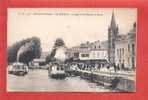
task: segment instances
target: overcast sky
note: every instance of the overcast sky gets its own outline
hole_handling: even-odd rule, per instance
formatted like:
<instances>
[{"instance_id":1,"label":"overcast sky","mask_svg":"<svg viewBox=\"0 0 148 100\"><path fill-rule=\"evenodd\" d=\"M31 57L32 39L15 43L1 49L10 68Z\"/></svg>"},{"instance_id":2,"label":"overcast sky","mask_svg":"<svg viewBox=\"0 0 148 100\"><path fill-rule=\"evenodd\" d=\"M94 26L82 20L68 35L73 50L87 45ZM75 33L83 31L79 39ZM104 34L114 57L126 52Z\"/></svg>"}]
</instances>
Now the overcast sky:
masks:
<instances>
[{"instance_id":1,"label":"overcast sky","mask_svg":"<svg viewBox=\"0 0 148 100\"><path fill-rule=\"evenodd\" d=\"M110 25L112 12L114 11L116 23L118 24L119 28L119 33L122 34L126 34L132 27L133 23L137 21L137 9L133 8L126 9L124 8L116 9L106 8L93 8L89 9L83 8L84 9L77 8L73 9L67 8L58 8L60 9L52 8L9 8L8 11L8 44L9 46L18 41L34 36L36 36L40 38L43 51L47 51L52 48L53 44L53 43L56 39L57 38L63 38L64 41L67 47L71 47L87 41L94 41L99 40L104 41L102 40L107 40L108 26Z\"/></svg>"}]
</instances>

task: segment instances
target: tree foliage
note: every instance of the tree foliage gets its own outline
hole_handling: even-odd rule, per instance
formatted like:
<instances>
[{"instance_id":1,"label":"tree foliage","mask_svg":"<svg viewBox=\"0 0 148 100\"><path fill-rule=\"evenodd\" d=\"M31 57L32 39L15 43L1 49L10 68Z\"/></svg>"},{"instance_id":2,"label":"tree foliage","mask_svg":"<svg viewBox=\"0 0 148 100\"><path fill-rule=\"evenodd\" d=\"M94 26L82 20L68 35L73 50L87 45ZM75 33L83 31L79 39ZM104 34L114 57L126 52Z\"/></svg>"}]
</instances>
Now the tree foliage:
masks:
<instances>
[{"instance_id":1,"label":"tree foliage","mask_svg":"<svg viewBox=\"0 0 148 100\"><path fill-rule=\"evenodd\" d=\"M57 38L54 44L55 47L57 47L65 45L65 44L62 38Z\"/></svg>"},{"instance_id":2,"label":"tree foliage","mask_svg":"<svg viewBox=\"0 0 148 100\"><path fill-rule=\"evenodd\" d=\"M46 63L56 60L54 58L56 51L55 47L51 52L51 53L47 55L46 59Z\"/></svg>"},{"instance_id":3,"label":"tree foliage","mask_svg":"<svg viewBox=\"0 0 148 100\"><path fill-rule=\"evenodd\" d=\"M8 62L13 62L17 61L25 63L27 63L31 61L35 58L39 58L41 55L41 48L40 39L36 37L31 37L33 38L29 38L18 42L13 44L12 46L8 47Z\"/></svg>"},{"instance_id":4,"label":"tree foliage","mask_svg":"<svg viewBox=\"0 0 148 100\"><path fill-rule=\"evenodd\" d=\"M65 44L62 38L57 38L55 41L54 46L50 54L46 57L46 61L47 63L51 61L54 61L56 59L54 58L58 47L62 46L66 45Z\"/></svg>"}]
</instances>

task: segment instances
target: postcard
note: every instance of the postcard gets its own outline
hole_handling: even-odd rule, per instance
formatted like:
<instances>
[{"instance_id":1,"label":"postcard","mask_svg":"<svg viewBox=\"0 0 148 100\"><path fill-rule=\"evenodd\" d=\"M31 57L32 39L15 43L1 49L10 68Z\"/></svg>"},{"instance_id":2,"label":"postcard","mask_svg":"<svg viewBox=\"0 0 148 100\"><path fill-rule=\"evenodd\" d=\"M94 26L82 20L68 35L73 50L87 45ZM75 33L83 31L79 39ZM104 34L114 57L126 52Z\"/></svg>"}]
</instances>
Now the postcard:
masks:
<instances>
[{"instance_id":1,"label":"postcard","mask_svg":"<svg viewBox=\"0 0 148 100\"><path fill-rule=\"evenodd\" d=\"M7 91L14 92L23 92L21 91L30 92L135 92L136 90L136 41L137 35L137 8L8 8L7 35L8 60L7 75Z\"/></svg>"}]
</instances>

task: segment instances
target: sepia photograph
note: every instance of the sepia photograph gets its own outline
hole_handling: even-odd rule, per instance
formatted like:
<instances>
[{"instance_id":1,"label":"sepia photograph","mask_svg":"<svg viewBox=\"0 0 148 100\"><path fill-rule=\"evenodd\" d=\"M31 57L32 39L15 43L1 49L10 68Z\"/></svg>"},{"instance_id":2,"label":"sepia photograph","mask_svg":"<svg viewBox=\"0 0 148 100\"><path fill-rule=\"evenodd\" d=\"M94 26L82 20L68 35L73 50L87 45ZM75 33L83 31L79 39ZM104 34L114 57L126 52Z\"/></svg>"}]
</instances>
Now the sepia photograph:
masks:
<instances>
[{"instance_id":1,"label":"sepia photograph","mask_svg":"<svg viewBox=\"0 0 148 100\"><path fill-rule=\"evenodd\" d=\"M8 8L7 25L7 54L8 52L7 61L8 65L6 71L7 69L7 91L10 92L136 92L136 57L137 35L137 8Z\"/></svg>"}]
</instances>

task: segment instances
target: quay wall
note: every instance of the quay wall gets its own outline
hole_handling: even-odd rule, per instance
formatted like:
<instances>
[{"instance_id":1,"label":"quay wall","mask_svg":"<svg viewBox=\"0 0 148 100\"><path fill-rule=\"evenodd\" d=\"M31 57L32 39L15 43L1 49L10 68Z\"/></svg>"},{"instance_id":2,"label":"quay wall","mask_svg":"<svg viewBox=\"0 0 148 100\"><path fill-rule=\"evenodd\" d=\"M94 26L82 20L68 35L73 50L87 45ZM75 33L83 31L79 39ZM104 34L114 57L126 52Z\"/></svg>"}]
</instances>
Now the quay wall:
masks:
<instances>
[{"instance_id":1,"label":"quay wall","mask_svg":"<svg viewBox=\"0 0 148 100\"><path fill-rule=\"evenodd\" d=\"M79 76L83 79L87 80L91 82L97 83L99 85L103 85L107 87L108 88L115 90L130 92L134 92L135 90L135 81L134 77L136 76L121 75L116 73L117 74L109 73L96 73L89 71L70 71L70 73L69 71L70 75Z\"/></svg>"}]
</instances>

